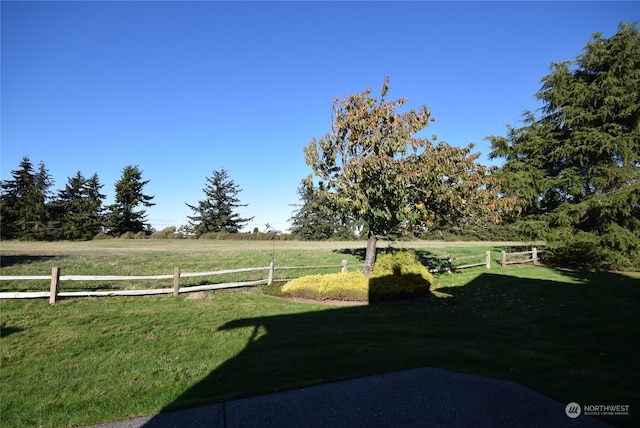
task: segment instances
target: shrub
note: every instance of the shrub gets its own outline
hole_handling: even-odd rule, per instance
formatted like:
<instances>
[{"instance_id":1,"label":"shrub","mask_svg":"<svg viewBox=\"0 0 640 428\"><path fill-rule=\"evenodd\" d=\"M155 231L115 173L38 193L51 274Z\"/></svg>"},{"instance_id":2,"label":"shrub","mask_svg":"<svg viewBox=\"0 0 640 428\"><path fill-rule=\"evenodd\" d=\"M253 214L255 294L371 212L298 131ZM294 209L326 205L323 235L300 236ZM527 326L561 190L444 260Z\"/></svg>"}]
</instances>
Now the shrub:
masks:
<instances>
[{"instance_id":1,"label":"shrub","mask_svg":"<svg viewBox=\"0 0 640 428\"><path fill-rule=\"evenodd\" d=\"M93 237L93 240L100 240L113 239L113 236L112 236L102 231Z\"/></svg>"},{"instance_id":2,"label":"shrub","mask_svg":"<svg viewBox=\"0 0 640 428\"><path fill-rule=\"evenodd\" d=\"M428 294L433 278L426 268L418 261L414 252L410 251L400 251L380 255L371 274L367 277L360 272L351 272L343 274L311 275L299 278L289 282L282 287L282 292L292 296L320 300L332 299L337 300L376 301L419 296Z\"/></svg>"},{"instance_id":3,"label":"shrub","mask_svg":"<svg viewBox=\"0 0 640 428\"><path fill-rule=\"evenodd\" d=\"M299 278L289 282L282 287L283 292L292 296L318 300L328 300L326 299L341 300L367 301L368 297L368 279L360 272L349 272L344 274L340 273L320 275L311 275Z\"/></svg>"},{"instance_id":4,"label":"shrub","mask_svg":"<svg viewBox=\"0 0 640 428\"><path fill-rule=\"evenodd\" d=\"M430 287L433 282L433 277L425 266L420 263L416 256L415 252L408 250L382 254L378 257L373 270L369 277L369 299L374 301L413 297L428 294Z\"/></svg>"}]
</instances>

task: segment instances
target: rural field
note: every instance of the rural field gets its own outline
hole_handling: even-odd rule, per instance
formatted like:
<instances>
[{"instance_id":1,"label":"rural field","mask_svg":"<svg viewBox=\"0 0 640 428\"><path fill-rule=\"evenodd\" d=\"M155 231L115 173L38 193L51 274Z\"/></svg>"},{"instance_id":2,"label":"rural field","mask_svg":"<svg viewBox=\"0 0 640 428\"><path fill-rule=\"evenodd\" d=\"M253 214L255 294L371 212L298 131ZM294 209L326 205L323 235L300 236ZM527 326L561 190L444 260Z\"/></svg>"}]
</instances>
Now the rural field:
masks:
<instances>
[{"instance_id":1,"label":"rural field","mask_svg":"<svg viewBox=\"0 0 640 428\"><path fill-rule=\"evenodd\" d=\"M0 427L65 426L91 424L312 384L422 366L436 367L515 381L562 402L630 405L630 416L610 416L606 422L621 426L640 426L640 360L640 273L594 272L527 264L499 267L499 251L522 247L515 242L381 242L379 248L415 248L422 257L466 256L492 250L492 268L479 267L434 276L434 294L426 298L353 306L302 302L266 295L263 286L161 296L65 298L50 306L47 299L0 300L0 374L1 380ZM171 273L175 266L187 272L266 266L274 259L276 266L339 265L344 258L353 270L362 262L364 242L140 240L109 240L74 243L1 242L1 275L49 275L53 265L61 268L63 275L155 275ZM162 288L153 281L102 283L62 282L61 289ZM48 291L49 281L0 281L0 291ZM225 277L193 278L193 282L253 279L254 272ZM314 272L289 270L278 273L287 276Z\"/></svg>"}]
</instances>

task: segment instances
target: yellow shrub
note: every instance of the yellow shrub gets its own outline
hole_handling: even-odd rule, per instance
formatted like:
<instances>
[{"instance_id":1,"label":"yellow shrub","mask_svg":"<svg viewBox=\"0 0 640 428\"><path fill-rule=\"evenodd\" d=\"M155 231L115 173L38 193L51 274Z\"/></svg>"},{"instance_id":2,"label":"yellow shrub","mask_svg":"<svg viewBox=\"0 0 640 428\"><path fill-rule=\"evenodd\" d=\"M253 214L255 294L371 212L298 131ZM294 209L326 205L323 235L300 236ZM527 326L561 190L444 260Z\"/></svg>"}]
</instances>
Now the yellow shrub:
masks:
<instances>
[{"instance_id":1,"label":"yellow shrub","mask_svg":"<svg viewBox=\"0 0 640 428\"><path fill-rule=\"evenodd\" d=\"M328 299L341 300L368 301L368 279L360 272L343 273L320 275L310 275L293 280L289 282L282 287L282 291L293 296L319 300L324 300Z\"/></svg>"},{"instance_id":2,"label":"yellow shrub","mask_svg":"<svg viewBox=\"0 0 640 428\"><path fill-rule=\"evenodd\" d=\"M381 254L377 259L373 270L369 277L369 300L384 300L396 298L410 297L427 294L433 281L433 277L429 272L427 268L418 261L414 252L410 250L404 250L391 253Z\"/></svg>"},{"instance_id":3,"label":"yellow shrub","mask_svg":"<svg viewBox=\"0 0 640 428\"><path fill-rule=\"evenodd\" d=\"M420 263L412 251L401 251L380 255L371 274L367 278L359 272L351 272L343 274L312 275L299 278L289 282L282 287L283 292L293 296L319 300L331 299L336 300L371 301L410 297L427 294L433 279L427 268Z\"/></svg>"}]
</instances>

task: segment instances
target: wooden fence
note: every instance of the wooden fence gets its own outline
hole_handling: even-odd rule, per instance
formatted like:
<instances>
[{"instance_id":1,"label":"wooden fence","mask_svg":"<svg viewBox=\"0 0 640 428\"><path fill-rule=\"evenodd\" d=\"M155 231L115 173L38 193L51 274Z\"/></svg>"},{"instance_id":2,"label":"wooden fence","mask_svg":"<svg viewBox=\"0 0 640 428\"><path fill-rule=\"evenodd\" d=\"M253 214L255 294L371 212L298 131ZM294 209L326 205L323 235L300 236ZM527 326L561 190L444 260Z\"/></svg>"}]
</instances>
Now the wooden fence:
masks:
<instances>
[{"instance_id":1,"label":"wooden fence","mask_svg":"<svg viewBox=\"0 0 640 428\"><path fill-rule=\"evenodd\" d=\"M207 272L181 272L180 267L174 267L173 274L144 276L122 276L104 275L100 276L72 275L62 276L60 267L53 267L50 275L0 276L0 280L45 280L50 281L50 290L39 292L0 292L0 299L13 299L44 298L49 297L49 304L55 303L58 297L86 297L109 296L136 296L162 294L170 294L177 295L183 293L228 288L243 287L270 284L276 281L287 281L291 279L274 279L274 271L280 270L327 269L339 269L343 273L347 271L349 266L346 259L339 265L276 267L273 262L268 266L263 267L232 269ZM144 280L162 280L173 279L173 288L98 291L80 291L64 292L60 291L60 281L121 281ZM186 287L180 287L180 278L197 277L260 271L266 272L266 278L253 281L233 282L192 286Z\"/></svg>"},{"instance_id":2,"label":"wooden fence","mask_svg":"<svg viewBox=\"0 0 640 428\"><path fill-rule=\"evenodd\" d=\"M506 268L510 264L529 263L531 262L535 265L539 265L539 259L538 254L539 252L536 247L532 247L531 251L514 252L508 253L505 251L501 251L501 264L502 268Z\"/></svg>"},{"instance_id":3,"label":"wooden fence","mask_svg":"<svg viewBox=\"0 0 640 428\"><path fill-rule=\"evenodd\" d=\"M430 266L428 270L432 273L450 272L459 269L481 266L486 266L487 269L490 269L491 263L491 252L487 250L484 254L480 254L457 257L450 256L443 258L429 258L423 259L423 262ZM477 259L484 257L484 261L480 262L468 263L459 265L455 265L453 261ZM445 266L432 267L437 264L443 265Z\"/></svg>"},{"instance_id":4,"label":"wooden fence","mask_svg":"<svg viewBox=\"0 0 640 428\"><path fill-rule=\"evenodd\" d=\"M348 268L347 260L343 260L340 265L304 266L276 267L272 261L269 266L250 268L231 269L207 272L181 272L180 267L174 267L173 274L145 276L122 276L104 275L100 276L70 275L62 276L60 267L53 267L50 275L0 276L0 281L7 280L45 280L50 281L50 290L39 292L0 292L0 299L49 298L49 304L55 303L58 297L134 296L168 294L178 295L184 293L209 290L252 286L268 284L278 281L288 281L292 279L274 279L274 271L280 270L331 269L339 269L343 273L347 272ZM121 281L144 280L161 280L174 279L172 288L99 291L76 291L64 292L60 291L60 281ZM438 263L446 265L439 267L432 267L428 270L433 273L440 272L450 272L456 270L479 266L485 266L490 270L491 262L491 252L486 250L485 254L472 255L459 257L433 258L422 259L426 265ZM251 272L266 272L267 278L251 281L219 283L184 287L180 287L180 278L198 277ZM509 253L501 251L501 265L504 269L510 264L533 262L534 266L539 264L538 251L534 246L531 251ZM455 265L453 261L477 259L484 257L484 261L459 265Z\"/></svg>"}]
</instances>

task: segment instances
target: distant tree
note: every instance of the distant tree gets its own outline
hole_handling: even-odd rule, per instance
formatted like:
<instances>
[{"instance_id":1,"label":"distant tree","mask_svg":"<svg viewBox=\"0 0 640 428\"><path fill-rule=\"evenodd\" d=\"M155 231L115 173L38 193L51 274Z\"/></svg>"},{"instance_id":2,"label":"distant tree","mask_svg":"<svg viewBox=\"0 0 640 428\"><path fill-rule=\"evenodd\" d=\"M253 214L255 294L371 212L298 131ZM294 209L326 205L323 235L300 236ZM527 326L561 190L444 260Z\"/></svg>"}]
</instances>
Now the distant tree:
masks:
<instances>
[{"instance_id":1,"label":"distant tree","mask_svg":"<svg viewBox=\"0 0 640 428\"><path fill-rule=\"evenodd\" d=\"M3 239L40 240L51 239L51 232L49 222L50 216L48 203L49 195L49 189L52 185L53 181L43 162L39 163L38 170L34 171L33 165L28 157L23 157L18 170L11 171L12 179L1 182L0 213L1 235Z\"/></svg>"},{"instance_id":2,"label":"distant tree","mask_svg":"<svg viewBox=\"0 0 640 428\"><path fill-rule=\"evenodd\" d=\"M134 211L139 205L150 207L156 205L150 201L155 197L146 195L142 192L144 187L150 180L142 181L142 173L138 166L127 165L123 170L121 178L115 184L115 203L107 207L107 214L106 225L109 233L115 236L119 236L125 233L135 234L142 233L148 233L152 229L150 225L146 223L147 219L145 210Z\"/></svg>"},{"instance_id":3,"label":"distant tree","mask_svg":"<svg viewBox=\"0 0 640 428\"><path fill-rule=\"evenodd\" d=\"M227 172L223 167L221 170L213 171L212 177L206 177L206 182L203 191L206 199L198 201L197 205L186 204L189 208L193 210L195 215L188 216L190 228L198 237L206 233L217 232L223 232L236 233L254 218L242 218L239 214L235 212L235 208L247 206L246 204L241 204L237 196L242 190L229 177Z\"/></svg>"},{"instance_id":4,"label":"distant tree","mask_svg":"<svg viewBox=\"0 0 640 428\"><path fill-rule=\"evenodd\" d=\"M349 220L345 214L331 206L331 200L325 196L323 183L320 183L320 187L314 187L312 176L308 176L307 178L303 179L298 191L302 202L290 220L292 224L290 231L306 240L324 240L332 238L345 239L353 239L355 236Z\"/></svg>"},{"instance_id":5,"label":"distant tree","mask_svg":"<svg viewBox=\"0 0 640 428\"><path fill-rule=\"evenodd\" d=\"M491 157L506 159L498 175L508 180L504 191L520 194L524 204L525 223L520 226L530 237L547 240L550 257L556 262L606 269L640 268L640 34L636 25L621 23L617 33L608 40L596 32L576 60L551 64L550 74L542 79L542 88L535 95L544 105L538 116L531 112L525 112L525 126L518 128L508 127L507 137L489 136L492 146Z\"/></svg>"},{"instance_id":6,"label":"distant tree","mask_svg":"<svg viewBox=\"0 0 640 428\"><path fill-rule=\"evenodd\" d=\"M394 110L406 104L405 98L390 102L386 100L389 83L388 77L382 86L380 101L370 96L371 90L334 101L332 131L318 141L314 138L305 150L305 161L325 184L322 192L340 210L366 222L368 230L364 274L371 273L376 257L377 237L401 229L406 233L419 223L425 228L440 222L454 222L479 216L492 215L497 222L501 212L508 207L511 200L498 198L499 183L489 176L486 169L475 162L478 156L469 154L472 147L455 148L441 142L436 147L428 140L413 136L428 125L431 113L427 107L396 114Z\"/></svg>"},{"instance_id":7,"label":"distant tree","mask_svg":"<svg viewBox=\"0 0 640 428\"><path fill-rule=\"evenodd\" d=\"M65 188L59 191L56 199L52 204L52 212L56 223L57 237L61 239L72 240L89 240L96 236L102 230L103 222L103 209L102 204L106 196L100 193L101 187L97 173L87 180L79 170L75 176L69 178Z\"/></svg>"},{"instance_id":8,"label":"distant tree","mask_svg":"<svg viewBox=\"0 0 640 428\"><path fill-rule=\"evenodd\" d=\"M168 226L170 227L166 227L162 230L162 234L168 235L172 235L176 233L177 229L175 226Z\"/></svg>"}]
</instances>

